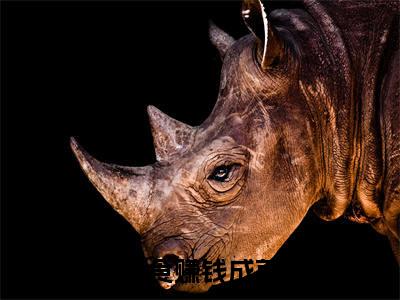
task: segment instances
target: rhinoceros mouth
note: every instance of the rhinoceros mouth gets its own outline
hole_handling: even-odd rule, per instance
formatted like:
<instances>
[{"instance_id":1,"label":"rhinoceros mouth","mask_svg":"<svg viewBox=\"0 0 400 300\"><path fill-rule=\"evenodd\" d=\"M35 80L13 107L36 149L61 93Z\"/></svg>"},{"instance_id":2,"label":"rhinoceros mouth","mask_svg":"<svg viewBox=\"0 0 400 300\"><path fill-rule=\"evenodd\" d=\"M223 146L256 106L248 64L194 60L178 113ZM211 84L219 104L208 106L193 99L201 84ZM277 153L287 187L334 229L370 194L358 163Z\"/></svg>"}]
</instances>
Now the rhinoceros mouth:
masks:
<instances>
[{"instance_id":1,"label":"rhinoceros mouth","mask_svg":"<svg viewBox=\"0 0 400 300\"><path fill-rule=\"evenodd\" d=\"M175 285L177 280L178 280L179 276L176 272L174 268L170 268L170 275L165 279L168 281L162 280L158 280L160 286L165 289L170 289Z\"/></svg>"},{"instance_id":2,"label":"rhinoceros mouth","mask_svg":"<svg viewBox=\"0 0 400 300\"><path fill-rule=\"evenodd\" d=\"M169 289L173 287L176 283L179 277L178 271L177 269L179 261L181 258L173 254L168 254L163 257L165 264L169 269L169 275L163 278L163 280L159 279L158 280L159 283L161 287L165 289Z\"/></svg>"}]
</instances>

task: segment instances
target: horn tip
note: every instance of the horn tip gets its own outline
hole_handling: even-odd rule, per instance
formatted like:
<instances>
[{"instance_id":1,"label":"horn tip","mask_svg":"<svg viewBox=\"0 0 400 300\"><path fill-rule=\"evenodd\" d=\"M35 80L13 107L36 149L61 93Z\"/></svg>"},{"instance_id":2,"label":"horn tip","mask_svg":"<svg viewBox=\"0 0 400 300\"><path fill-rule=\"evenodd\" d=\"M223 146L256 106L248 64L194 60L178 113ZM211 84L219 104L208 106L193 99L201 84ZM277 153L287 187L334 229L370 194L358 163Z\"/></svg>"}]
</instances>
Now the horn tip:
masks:
<instances>
[{"instance_id":1,"label":"horn tip","mask_svg":"<svg viewBox=\"0 0 400 300\"><path fill-rule=\"evenodd\" d=\"M169 118L169 117L156 107L152 105L148 105L147 107L147 111L149 118L151 126L157 128L161 126L159 125L165 123L160 121L164 121Z\"/></svg>"},{"instance_id":2,"label":"horn tip","mask_svg":"<svg viewBox=\"0 0 400 300\"><path fill-rule=\"evenodd\" d=\"M147 113L151 116L153 116L161 113L161 111L156 107L152 105L148 105L147 108Z\"/></svg>"},{"instance_id":3,"label":"horn tip","mask_svg":"<svg viewBox=\"0 0 400 300\"><path fill-rule=\"evenodd\" d=\"M69 140L70 140L70 145L72 149L76 148L78 145L77 141L75 137L71 136Z\"/></svg>"},{"instance_id":4,"label":"horn tip","mask_svg":"<svg viewBox=\"0 0 400 300\"><path fill-rule=\"evenodd\" d=\"M76 157L77 155L77 158L80 152L81 152L79 148L80 148L79 144L76 139L75 137L71 136L70 139L70 146Z\"/></svg>"},{"instance_id":5,"label":"horn tip","mask_svg":"<svg viewBox=\"0 0 400 300\"><path fill-rule=\"evenodd\" d=\"M75 156L78 160L84 170L86 169L86 162L93 160L93 159L77 141L75 137L70 137L70 146Z\"/></svg>"},{"instance_id":6,"label":"horn tip","mask_svg":"<svg viewBox=\"0 0 400 300\"><path fill-rule=\"evenodd\" d=\"M208 30L209 36L212 40L214 37L214 35L218 34L216 33L222 30L217 26L213 20L209 19L208 22Z\"/></svg>"},{"instance_id":7,"label":"horn tip","mask_svg":"<svg viewBox=\"0 0 400 300\"><path fill-rule=\"evenodd\" d=\"M84 150L80 145L76 139L75 137L71 136L70 139L70 146L75 155L78 159L81 156L84 151Z\"/></svg>"}]
</instances>

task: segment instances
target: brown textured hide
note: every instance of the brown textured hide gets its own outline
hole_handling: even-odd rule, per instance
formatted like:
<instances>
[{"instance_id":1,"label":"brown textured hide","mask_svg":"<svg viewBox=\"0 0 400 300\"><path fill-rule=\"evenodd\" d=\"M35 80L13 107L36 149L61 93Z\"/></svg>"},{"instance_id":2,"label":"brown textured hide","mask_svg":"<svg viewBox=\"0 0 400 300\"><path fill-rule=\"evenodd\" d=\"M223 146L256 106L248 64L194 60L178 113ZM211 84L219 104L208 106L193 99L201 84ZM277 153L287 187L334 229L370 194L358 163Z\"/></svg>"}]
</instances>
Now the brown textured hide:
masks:
<instances>
[{"instance_id":1,"label":"brown textured hide","mask_svg":"<svg viewBox=\"0 0 400 300\"><path fill-rule=\"evenodd\" d=\"M323 219L332 220L344 215L357 222L367 222L390 239L395 255L399 258L400 169L399 40L399 3L395 1L323 1L305 0L297 9L277 9L267 13L258 0L244 0L242 11L244 23L252 33L236 41L212 23L210 27L210 38L223 59L218 100L209 117L200 126L189 126L173 119L151 106L148 110L158 162L148 167L132 168L104 164L91 157L73 140L71 144L84 172L109 203L128 220L141 235L145 254L154 257L167 256L213 260L223 256L229 262L231 257L271 258L300 223L311 207ZM162 287L194 292L207 290L212 284L173 284Z\"/></svg>"}]
</instances>

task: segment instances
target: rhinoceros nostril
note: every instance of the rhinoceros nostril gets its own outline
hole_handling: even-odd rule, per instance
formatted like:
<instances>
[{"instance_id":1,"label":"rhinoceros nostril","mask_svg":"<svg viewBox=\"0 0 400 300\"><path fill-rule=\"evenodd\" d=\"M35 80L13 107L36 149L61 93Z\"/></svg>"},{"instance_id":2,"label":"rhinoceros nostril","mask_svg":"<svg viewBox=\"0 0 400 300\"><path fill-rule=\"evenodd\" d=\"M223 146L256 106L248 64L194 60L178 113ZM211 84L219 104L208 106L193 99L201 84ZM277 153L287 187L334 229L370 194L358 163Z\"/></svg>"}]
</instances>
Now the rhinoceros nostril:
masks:
<instances>
[{"instance_id":1,"label":"rhinoceros nostril","mask_svg":"<svg viewBox=\"0 0 400 300\"><path fill-rule=\"evenodd\" d=\"M169 274L167 277L167 281L159 279L159 284L165 289L169 289L176 284L176 281L179 277L177 268L178 268L179 259L181 259L179 257L173 254L167 254L162 257L163 261L165 265L169 270Z\"/></svg>"},{"instance_id":2,"label":"rhinoceros nostril","mask_svg":"<svg viewBox=\"0 0 400 300\"><path fill-rule=\"evenodd\" d=\"M175 269L179 261L179 257L173 254L168 254L163 257L164 261L164 263L171 269Z\"/></svg>"}]
</instances>

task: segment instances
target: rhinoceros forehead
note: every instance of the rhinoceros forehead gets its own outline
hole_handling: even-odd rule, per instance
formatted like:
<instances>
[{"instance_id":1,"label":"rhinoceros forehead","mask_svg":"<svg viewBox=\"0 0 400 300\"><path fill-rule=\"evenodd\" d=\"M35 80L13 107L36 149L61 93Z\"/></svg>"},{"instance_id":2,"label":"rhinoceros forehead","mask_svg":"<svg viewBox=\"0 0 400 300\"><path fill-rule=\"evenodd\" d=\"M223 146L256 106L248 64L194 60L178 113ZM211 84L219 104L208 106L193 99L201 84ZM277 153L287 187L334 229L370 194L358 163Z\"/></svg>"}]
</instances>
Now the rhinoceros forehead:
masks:
<instances>
[{"instance_id":1,"label":"rhinoceros forehead","mask_svg":"<svg viewBox=\"0 0 400 300\"><path fill-rule=\"evenodd\" d=\"M215 137L211 139L207 139L198 143L194 148L188 157L185 163L186 169L201 168L207 160L216 155L226 153L230 153L234 149L239 147L235 140L230 136L225 135L223 136Z\"/></svg>"},{"instance_id":2,"label":"rhinoceros forehead","mask_svg":"<svg viewBox=\"0 0 400 300\"><path fill-rule=\"evenodd\" d=\"M178 186L185 183L189 184L195 181L198 173L202 171L207 161L218 155L225 154L232 154L238 151L245 151L243 145L238 145L234 139L230 136L226 135L208 139L207 136L207 132L202 132L203 136L195 138L205 139L194 144L192 149L183 156L176 160L176 162L169 164L168 168L172 168L165 173L170 179L170 184Z\"/></svg>"}]
</instances>

